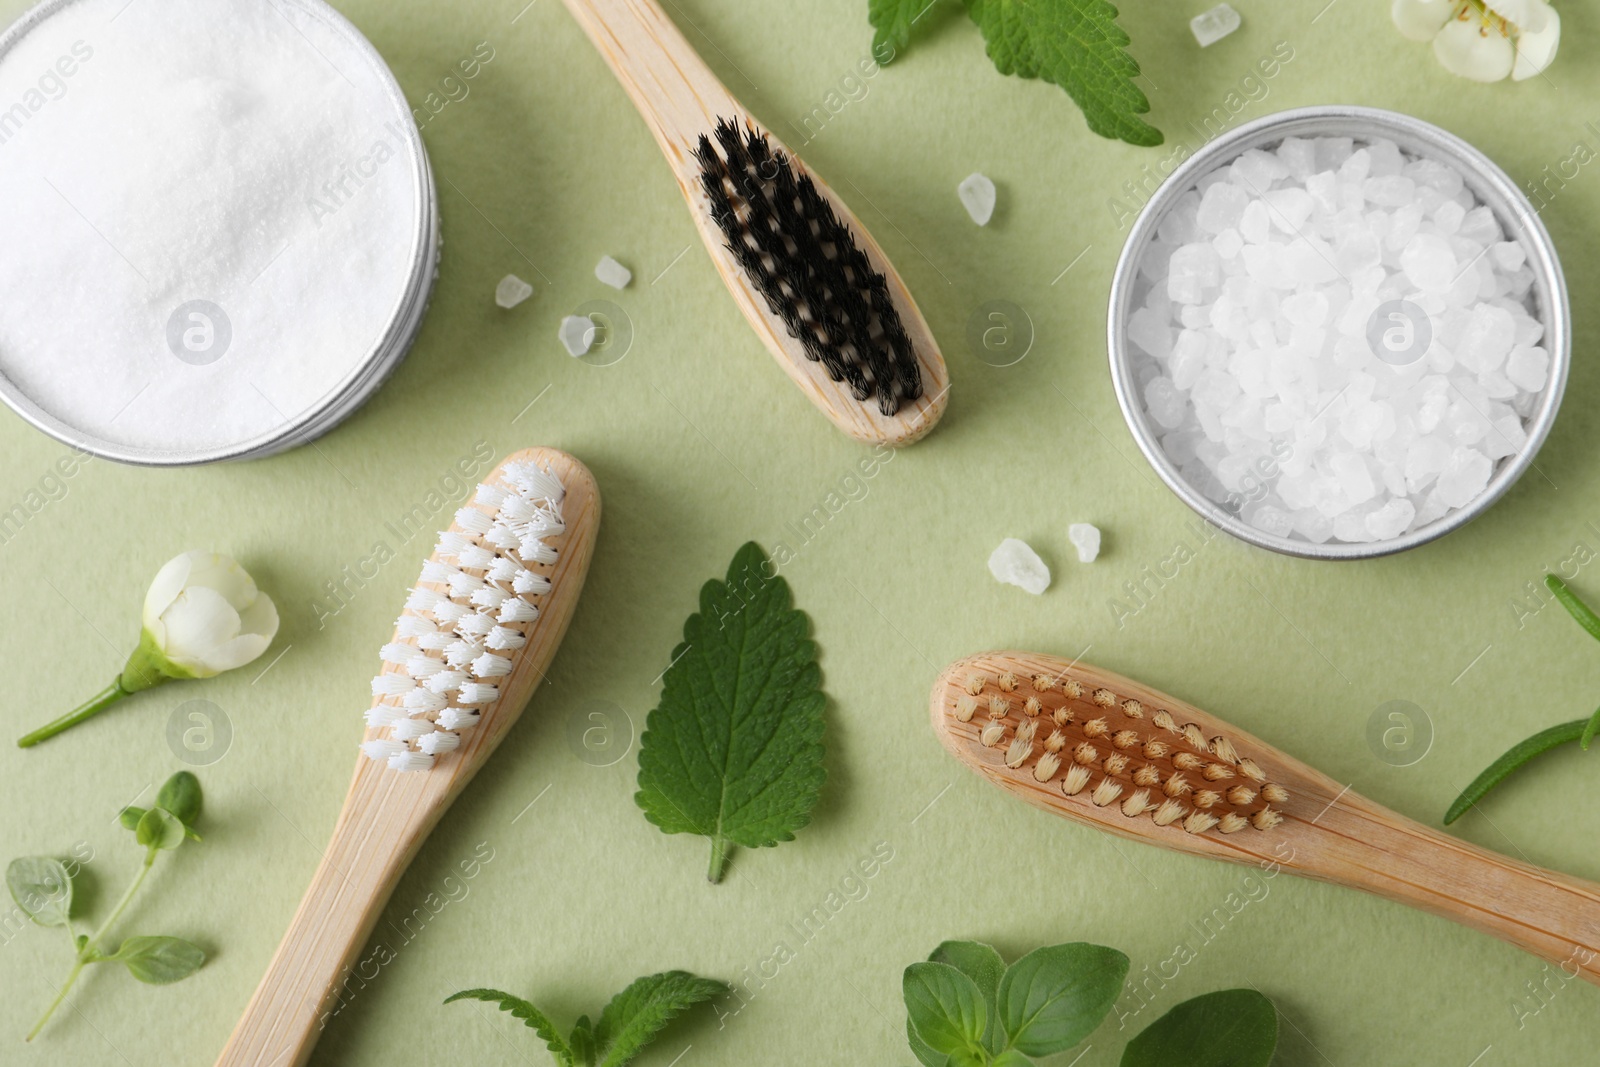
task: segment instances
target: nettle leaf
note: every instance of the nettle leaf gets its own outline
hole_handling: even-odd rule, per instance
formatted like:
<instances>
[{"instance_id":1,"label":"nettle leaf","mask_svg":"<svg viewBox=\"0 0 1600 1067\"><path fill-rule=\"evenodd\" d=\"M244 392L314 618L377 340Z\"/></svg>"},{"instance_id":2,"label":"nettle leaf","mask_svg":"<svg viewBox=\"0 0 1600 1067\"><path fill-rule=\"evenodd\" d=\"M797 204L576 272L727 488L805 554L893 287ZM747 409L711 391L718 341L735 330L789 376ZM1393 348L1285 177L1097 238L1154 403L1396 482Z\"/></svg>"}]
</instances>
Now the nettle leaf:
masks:
<instances>
[{"instance_id":1,"label":"nettle leaf","mask_svg":"<svg viewBox=\"0 0 1600 1067\"><path fill-rule=\"evenodd\" d=\"M205 961L205 953L196 946L179 938L162 936L139 936L126 939L115 954L104 958L123 963L134 977L142 982L159 985L177 982L199 970Z\"/></svg>"},{"instance_id":2,"label":"nettle leaf","mask_svg":"<svg viewBox=\"0 0 1600 1067\"><path fill-rule=\"evenodd\" d=\"M500 991L484 988L476 988L459 992L447 998L445 1004L468 999L493 1003L501 1010L507 1012L530 1028L534 1029L563 1067L574 1067L575 1059L573 1049L548 1017L528 1001Z\"/></svg>"},{"instance_id":3,"label":"nettle leaf","mask_svg":"<svg viewBox=\"0 0 1600 1067\"><path fill-rule=\"evenodd\" d=\"M580 1017L574 1025L569 1040L575 1062L586 1067L593 1067L597 1059L597 1044L592 1023L587 1015Z\"/></svg>"},{"instance_id":4,"label":"nettle leaf","mask_svg":"<svg viewBox=\"0 0 1600 1067\"><path fill-rule=\"evenodd\" d=\"M913 27L926 12L943 0L868 0L868 18L875 31L872 48L873 56L882 64L888 64L909 46Z\"/></svg>"},{"instance_id":5,"label":"nettle leaf","mask_svg":"<svg viewBox=\"0 0 1600 1067\"><path fill-rule=\"evenodd\" d=\"M700 592L700 611L689 618L665 675L660 705L649 714L640 745L637 804L663 833L697 833L712 840L709 880L721 881L730 846L765 847L789 840L808 822L826 776L822 765L825 699L807 617L793 607L788 583L777 574L759 545L750 542L738 549L724 581L709 581Z\"/></svg>"},{"instance_id":6,"label":"nettle leaf","mask_svg":"<svg viewBox=\"0 0 1600 1067\"><path fill-rule=\"evenodd\" d=\"M52 857L23 857L11 861L7 868L5 877L7 886L14 900L35 924L47 927L68 926L73 898L73 883L65 865Z\"/></svg>"},{"instance_id":7,"label":"nettle leaf","mask_svg":"<svg viewBox=\"0 0 1600 1067\"><path fill-rule=\"evenodd\" d=\"M946 941L937 947L929 957L930 961L949 964L970 978L984 996L989 1020L983 1042L990 1052L998 1053L1003 1045L1003 1034L998 1024L999 1015L996 1001L999 984L1006 969L1003 959L994 948L986 944L969 941Z\"/></svg>"},{"instance_id":8,"label":"nettle leaf","mask_svg":"<svg viewBox=\"0 0 1600 1067\"><path fill-rule=\"evenodd\" d=\"M637 979L610 1001L602 1013L594 1031L597 1050L602 1057L601 1067L621 1067L629 1062L666 1027L671 1020L688 1009L726 994L730 987L721 981L701 978L684 971L668 971Z\"/></svg>"},{"instance_id":9,"label":"nettle leaf","mask_svg":"<svg viewBox=\"0 0 1600 1067\"><path fill-rule=\"evenodd\" d=\"M178 817L162 808L158 807L147 810L139 821L136 828L136 839L139 844L151 849L174 850L182 845L187 835L185 825Z\"/></svg>"},{"instance_id":10,"label":"nettle leaf","mask_svg":"<svg viewBox=\"0 0 1600 1067\"><path fill-rule=\"evenodd\" d=\"M1213 992L1179 1004L1127 1044L1120 1062L1121 1067L1266 1067L1271 1061L1278 1041L1277 1013L1269 999L1252 988Z\"/></svg>"},{"instance_id":11,"label":"nettle leaf","mask_svg":"<svg viewBox=\"0 0 1600 1067\"><path fill-rule=\"evenodd\" d=\"M1128 957L1116 950L1087 943L1072 943L1036 949L1012 964L1001 980L997 996L1000 1021L1012 1047L1028 1056L1037 1057L1063 1051L1079 1043L1098 1026L1120 995L1129 965Z\"/></svg>"},{"instance_id":12,"label":"nettle leaf","mask_svg":"<svg viewBox=\"0 0 1600 1067\"><path fill-rule=\"evenodd\" d=\"M908 966L903 975L903 995L910 1025L928 1050L949 1057L960 1055L969 1059L977 1053L977 1062L982 1062L982 1039L988 1022L987 1009L983 995L973 980L948 963L926 962Z\"/></svg>"}]
</instances>

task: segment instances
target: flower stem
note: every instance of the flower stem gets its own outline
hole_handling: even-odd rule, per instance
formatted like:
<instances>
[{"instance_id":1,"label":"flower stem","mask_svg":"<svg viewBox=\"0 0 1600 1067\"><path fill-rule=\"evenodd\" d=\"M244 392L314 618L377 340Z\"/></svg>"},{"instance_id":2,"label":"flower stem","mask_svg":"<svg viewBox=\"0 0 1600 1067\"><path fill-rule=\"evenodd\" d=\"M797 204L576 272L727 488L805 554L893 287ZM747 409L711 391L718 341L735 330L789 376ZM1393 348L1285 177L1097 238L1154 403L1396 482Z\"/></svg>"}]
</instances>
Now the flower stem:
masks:
<instances>
[{"instance_id":1,"label":"flower stem","mask_svg":"<svg viewBox=\"0 0 1600 1067\"><path fill-rule=\"evenodd\" d=\"M29 748L93 717L128 695L120 676L101 692L77 708L47 725L26 735L17 742L20 748Z\"/></svg>"},{"instance_id":2,"label":"flower stem","mask_svg":"<svg viewBox=\"0 0 1600 1067\"><path fill-rule=\"evenodd\" d=\"M121 916L149 873L159 851L158 847L150 847L140 871L105 921L101 925L90 937L83 950L86 953L98 951L98 944L110 928Z\"/></svg>"}]
</instances>

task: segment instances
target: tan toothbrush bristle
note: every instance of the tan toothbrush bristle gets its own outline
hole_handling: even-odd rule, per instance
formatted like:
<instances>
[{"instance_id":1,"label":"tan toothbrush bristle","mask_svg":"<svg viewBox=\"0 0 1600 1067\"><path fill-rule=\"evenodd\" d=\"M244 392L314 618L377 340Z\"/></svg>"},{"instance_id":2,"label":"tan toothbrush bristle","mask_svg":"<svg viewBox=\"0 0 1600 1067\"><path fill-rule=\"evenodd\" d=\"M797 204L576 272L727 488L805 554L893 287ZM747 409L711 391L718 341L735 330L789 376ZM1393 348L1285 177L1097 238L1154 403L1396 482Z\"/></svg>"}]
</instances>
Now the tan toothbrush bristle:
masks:
<instances>
[{"instance_id":1,"label":"tan toothbrush bristle","mask_svg":"<svg viewBox=\"0 0 1600 1067\"><path fill-rule=\"evenodd\" d=\"M957 687L968 692L953 698L956 719L966 723L981 704L993 719L977 731L979 745L999 750L992 759L1011 772L1025 773L1041 784L1059 780L1061 794L1130 818L1151 818L1155 825L1194 835L1270 830L1282 824L1281 806L1290 799L1286 788L1271 782L1257 761L1241 755L1237 742L1223 733L1208 737L1199 723L1179 723L1169 711L1099 684L1086 685L1068 672L1053 676L1025 672L971 673ZM1031 683L1031 691L1014 706L1006 694ZM1054 724L1046 739L1037 741L1039 722ZM1114 709L1123 716L1114 727L1102 709ZM975 694L966 683L974 678L982 682ZM1018 719L1006 721L1014 709Z\"/></svg>"},{"instance_id":2,"label":"tan toothbrush bristle","mask_svg":"<svg viewBox=\"0 0 1600 1067\"><path fill-rule=\"evenodd\" d=\"M964 687L969 695L976 696L981 693L986 683L984 675L975 672L967 675L964 683Z\"/></svg>"}]
</instances>

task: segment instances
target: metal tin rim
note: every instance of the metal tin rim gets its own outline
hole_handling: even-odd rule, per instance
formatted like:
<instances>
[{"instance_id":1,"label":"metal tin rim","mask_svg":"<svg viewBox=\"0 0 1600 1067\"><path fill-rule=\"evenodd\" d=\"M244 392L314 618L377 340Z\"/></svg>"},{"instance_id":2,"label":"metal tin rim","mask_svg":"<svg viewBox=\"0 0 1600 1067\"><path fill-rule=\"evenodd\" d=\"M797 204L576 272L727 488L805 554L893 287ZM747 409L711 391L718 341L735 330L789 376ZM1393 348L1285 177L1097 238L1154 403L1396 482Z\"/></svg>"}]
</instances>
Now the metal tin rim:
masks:
<instances>
[{"instance_id":1,"label":"metal tin rim","mask_svg":"<svg viewBox=\"0 0 1600 1067\"><path fill-rule=\"evenodd\" d=\"M389 314L387 328L361 360L317 402L304 409L290 421L256 437L217 448L188 452L141 448L102 439L45 411L0 370L0 400L34 427L65 444L104 458L133 465L162 467L187 466L267 456L304 444L331 430L363 404L402 362L420 329L437 274L440 234L436 187L426 149L407 102L389 67L368 39L341 14L322 0L284 0L323 22L342 37L369 63L407 138L414 159L413 176L419 195L411 242L411 264L406 284ZM77 0L41 0L0 33L0 63L19 40L50 16Z\"/></svg>"},{"instance_id":2,"label":"metal tin rim","mask_svg":"<svg viewBox=\"0 0 1600 1067\"><path fill-rule=\"evenodd\" d=\"M1492 506L1528 470L1554 423L1564 392L1571 360L1571 313L1564 276L1555 247L1538 214L1516 184L1497 164L1468 142L1422 119L1382 109L1331 105L1294 109L1269 115L1216 137L1176 168L1141 210L1121 253L1113 277L1107 323L1111 378L1124 419L1140 450L1168 487L1200 516L1240 540L1279 553L1311 559L1342 560L1377 558L1420 546L1464 526ZM1441 519L1396 538L1368 543L1312 542L1270 535L1244 522L1190 485L1162 448L1137 395L1128 349L1127 323L1137 271L1145 248L1176 199L1218 166L1251 149L1294 135L1387 136L1408 151L1455 164L1478 199L1489 206L1503 225L1511 221L1521 231L1545 333L1543 341L1551 360L1546 387L1527 423L1527 440L1520 451L1502 461L1483 492L1468 505Z\"/></svg>"}]
</instances>

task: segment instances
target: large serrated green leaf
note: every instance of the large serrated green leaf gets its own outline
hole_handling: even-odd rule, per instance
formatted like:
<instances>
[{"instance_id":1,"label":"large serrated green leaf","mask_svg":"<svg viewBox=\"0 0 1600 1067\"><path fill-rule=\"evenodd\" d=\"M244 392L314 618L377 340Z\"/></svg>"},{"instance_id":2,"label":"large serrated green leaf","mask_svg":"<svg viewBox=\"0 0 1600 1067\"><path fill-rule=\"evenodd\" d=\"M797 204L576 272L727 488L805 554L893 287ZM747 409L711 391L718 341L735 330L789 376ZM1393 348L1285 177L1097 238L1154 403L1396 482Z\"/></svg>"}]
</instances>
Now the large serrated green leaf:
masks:
<instances>
[{"instance_id":1,"label":"large serrated green leaf","mask_svg":"<svg viewBox=\"0 0 1600 1067\"><path fill-rule=\"evenodd\" d=\"M889 63L908 47L914 25L940 0L869 0L869 20L875 31L872 48L873 56L882 64Z\"/></svg>"},{"instance_id":2,"label":"large serrated green leaf","mask_svg":"<svg viewBox=\"0 0 1600 1067\"><path fill-rule=\"evenodd\" d=\"M1092 132L1143 147L1162 144L1161 132L1138 118L1150 110L1148 98L1132 81L1141 72L1137 62L1124 50L1131 40L1116 22L1118 10L1106 0L966 0L970 15L983 32L990 57L1002 73L1045 80L1064 89L1079 106Z\"/></svg>"},{"instance_id":3,"label":"large serrated green leaf","mask_svg":"<svg viewBox=\"0 0 1600 1067\"><path fill-rule=\"evenodd\" d=\"M822 764L825 699L807 617L793 607L790 591L758 544L745 544L734 557L726 581L710 581L701 589L700 610L684 624L684 643L676 649L666 672L660 705L649 714L640 746L637 802L651 822L667 833L695 833L712 839L709 878L720 881L730 846L763 847L790 840L807 823L826 776Z\"/></svg>"},{"instance_id":4,"label":"large serrated green leaf","mask_svg":"<svg viewBox=\"0 0 1600 1067\"><path fill-rule=\"evenodd\" d=\"M602 1013L594 1032L602 1067L621 1067L631 1061L673 1018L692 1007L725 994L729 988L724 982L698 977L685 971L670 971L639 978L610 1001Z\"/></svg>"}]
</instances>

